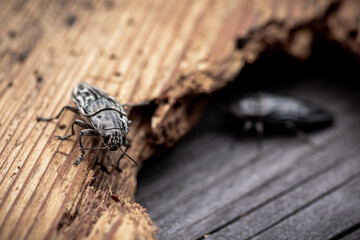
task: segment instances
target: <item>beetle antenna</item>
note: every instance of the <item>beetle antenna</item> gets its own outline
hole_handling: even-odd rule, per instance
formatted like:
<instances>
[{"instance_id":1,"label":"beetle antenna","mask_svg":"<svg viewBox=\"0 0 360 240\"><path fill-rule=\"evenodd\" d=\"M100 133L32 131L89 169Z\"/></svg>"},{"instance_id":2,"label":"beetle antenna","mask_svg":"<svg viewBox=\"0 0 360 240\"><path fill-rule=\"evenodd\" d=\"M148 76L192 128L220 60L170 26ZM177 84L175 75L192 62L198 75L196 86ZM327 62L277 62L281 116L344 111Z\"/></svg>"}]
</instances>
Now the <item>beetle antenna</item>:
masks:
<instances>
[{"instance_id":1,"label":"beetle antenna","mask_svg":"<svg viewBox=\"0 0 360 240\"><path fill-rule=\"evenodd\" d=\"M128 155L127 156L126 151L125 153L121 147L120 148L120 149L125 156L126 156L136 164L140 167L141 167L141 164L139 163Z\"/></svg>"}]
</instances>

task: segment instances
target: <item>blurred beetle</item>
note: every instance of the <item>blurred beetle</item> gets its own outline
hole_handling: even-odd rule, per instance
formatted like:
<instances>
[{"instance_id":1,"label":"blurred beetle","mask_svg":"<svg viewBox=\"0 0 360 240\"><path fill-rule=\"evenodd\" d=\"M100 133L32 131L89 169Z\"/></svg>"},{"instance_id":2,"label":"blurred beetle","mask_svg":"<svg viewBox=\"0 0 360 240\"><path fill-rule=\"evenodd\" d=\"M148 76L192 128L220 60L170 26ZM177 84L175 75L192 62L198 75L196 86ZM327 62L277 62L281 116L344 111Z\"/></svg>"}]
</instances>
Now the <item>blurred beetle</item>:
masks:
<instances>
[{"instance_id":1,"label":"blurred beetle","mask_svg":"<svg viewBox=\"0 0 360 240\"><path fill-rule=\"evenodd\" d=\"M236 118L244 120L244 129L249 130L254 126L259 136L263 136L264 124L283 126L292 130L303 140L310 141L308 140L306 133L301 129L322 126L333 123L333 117L330 112L312 103L302 100L286 96L269 93L258 93L246 96L234 102L230 105L229 112Z\"/></svg>"}]
</instances>

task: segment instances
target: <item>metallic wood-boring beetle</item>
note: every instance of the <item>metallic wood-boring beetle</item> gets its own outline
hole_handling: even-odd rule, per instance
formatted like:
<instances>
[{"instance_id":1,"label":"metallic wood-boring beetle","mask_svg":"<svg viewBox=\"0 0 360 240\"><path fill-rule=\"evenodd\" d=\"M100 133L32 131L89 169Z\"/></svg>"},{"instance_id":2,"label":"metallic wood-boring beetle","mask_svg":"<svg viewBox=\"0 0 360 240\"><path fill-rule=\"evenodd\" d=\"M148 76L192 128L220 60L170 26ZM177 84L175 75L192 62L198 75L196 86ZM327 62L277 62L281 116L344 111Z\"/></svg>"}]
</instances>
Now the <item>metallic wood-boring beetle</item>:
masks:
<instances>
[{"instance_id":1,"label":"metallic wood-boring beetle","mask_svg":"<svg viewBox=\"0 0 360 240\"><path fill-rule=\"evenodd\" d=\"M64 110L69 110L79 114L85 121L76 119L71 126L71 134L64 136L55 136L62 141L74 135L75 135L74 126L77 125L86 128L79 133L79 140L81 153L79 157L74 161L74 165L78 165L82 160L86 150L95 149L109 149L111 152L120 149L123 153L116 164L119 169L119 160L125 155L140 167L141 165L125 153L129 145L126 137L129 131L130 120L128 120L126 111L124 110L124 106L133 106L131 105L121 104L115 99L102 90L86 83L78 83L74 88L72 94L72 100L76 105L78 107L68 106L70 105L64 106L56 117L48 118L37 117L37 121L51 121L60 117ZM82 142L82 136L100 136L101 139L105 146L106 147L94 148L84 148ZM126 146L125 152L120 146Z\"/></svg>"},{"instance_id":2,"label":"metallic wood-boring beetle","mask_svg":"<svg viewBox=\"0 0 360 240\"><path fill-rule=\"evenodd\" d=\"M301 129L305 127L314 127L331 123L333 121L333 117L331 113L309 102L286 96L268 93L257 93L242 98L232 103L229 110L230 113L237 118L245 121L244 126L245 130L250 129L255 123L255 128L259 136L263 136L263 123L271 125L282 125L294 131L301 139L308 140L307 136Z\"/></svg>"}]
</instances>

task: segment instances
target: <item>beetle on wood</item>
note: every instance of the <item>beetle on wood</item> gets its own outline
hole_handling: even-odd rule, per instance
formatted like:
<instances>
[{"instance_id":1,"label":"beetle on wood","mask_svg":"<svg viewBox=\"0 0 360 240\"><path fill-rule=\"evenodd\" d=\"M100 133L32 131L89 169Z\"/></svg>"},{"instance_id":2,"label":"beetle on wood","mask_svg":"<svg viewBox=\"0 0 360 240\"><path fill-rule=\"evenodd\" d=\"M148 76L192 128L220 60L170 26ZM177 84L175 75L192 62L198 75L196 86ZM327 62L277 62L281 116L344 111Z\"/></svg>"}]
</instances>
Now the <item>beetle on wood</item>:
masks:
<instances>
[{"instance_id":1,"label":"beetle on wood","mask_svg":"<svg viewBox=\"0 0 360 240\"><path fill-rule=\"evenodd\" d=\"M129 126L132 122L128 120L126 111L124 109L124 105L120 104L116 99L112 97L102 90L86 83L78 83L74 88L72 94L72 99L77 107L69 106L64 106L56 117L50 118L37 117L37 121L51 121L60 117L64 110L69 110L80 115L85 121L76 119L71 126L71 134L64 136L55 136L61 140L65 140L76 134L73 126L78 125L84 128L86 128L79 133L79 140L81 153L79 157L74 161L74 165L78 165L82 160L86 150L95 149L109 149L111 152L120 149L123 153L116 164L119 169L119 160L125 155L140 167L142 166L140 164L125 153L129 145L126 137L129 131ZM101 139L105 147L97 148L84 148L82 142L82 136L100 136ZM125 152L120 146L126 146Z\"/></svg>"},{"instance_id":2,"label":"beetle on wood","mask_svg":"<svg viewBox=\"0 0 360 240\"><path fill-rule=\"evenodd\" d=\"M331 113L326 110L319 107L312 103L291 97L268 93L257 93L252 95L246 96L232 103L230 107L229 112L236 118L244 120L244 129L248 130L254 126L259 136L263 136L264 124L284 126L294 131L301 139L308 140L307 135L302 130L302 128L328 124L333 121L333 117Z\"/></svg>"}]
</instances>

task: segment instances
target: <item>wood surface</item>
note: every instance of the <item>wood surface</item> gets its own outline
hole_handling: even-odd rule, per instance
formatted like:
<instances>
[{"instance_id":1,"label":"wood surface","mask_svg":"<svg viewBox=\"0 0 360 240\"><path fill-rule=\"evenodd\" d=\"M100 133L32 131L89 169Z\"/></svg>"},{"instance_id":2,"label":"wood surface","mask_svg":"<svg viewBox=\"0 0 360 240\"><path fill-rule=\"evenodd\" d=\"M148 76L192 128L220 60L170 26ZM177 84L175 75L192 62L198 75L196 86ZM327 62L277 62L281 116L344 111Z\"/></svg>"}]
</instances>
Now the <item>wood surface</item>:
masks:
<instances>
[{"instance_id":1,"label":"wood surface","mask_svg":"<svg viewBox=\"0 0 360 240\"><path fill-rule=\"evenodd\" d=\"M204 100L198 96L211 93L229 83L246 63L252 63L261 52L272 46L280 46L296 58L307 58L311 49L315 30L326 31L329 38L357 54L358 48L358 14L359 3L355 0L340 1L320 0L297 1L277 0L269 1L221 0L215 1L205 0L189 1L161 0L101 1L81 0L75 1L16 0L12 1L0 1L0 220L0 239L69 239L94 238L155 239L157 229L144 208L134 201L138 168L125 158L121 163L122 173L117 172L114 168L115 161L120 153L94 151L86 155L84 161L76 168L72 164L79 154L79 145L75 137L67 141L56 140L53 136L68 134L71 121L76 118L73 113L67 112L57 121L49 123L36 123L36 116L50 117L56 115L65 104L71 104L70 95L73 86L80 81L88 82L107 91L122 103L137 103L147 100L158 99L154 110L134 110L130 115L133 124L129 134L131 145L128 154L140 161L144 161L154 154L162 146L170 146L186 133L200 116ZM85 146L99 146L100 142L95 138L87 138Z\"/></svg>"},{"instance_id":2,"label":"wood surface","mask_svg":"<svg viewBox=\"0 0 360 240\"><path fill-rule=\"evenodd\" d=\"M360 211L358 207L360 203L360 149L358 145L360 138L360 131L358 125L360 114L358 106L359 100L359 88L348 83L359 78L358 66L351 71L346 66L352 65L343 58L335 61L335 65L329 64L325 56L312 63L312 70L308 70L298 63L293 63L296 67L292 67L273 56L264 63L269 67L256 65L245 74L240 74L237 84L233 84L213 100L198 125L168 154L161 158L150 161L139 174L136 200L147 209L151 217L159 227L158 239L235 239L360 239ZM241 121L231 121L223 111L230 99L255 90L276 92L305 99L330 110L335 118L334 125L308 132L309 137L319 148L315 148L300 139L292 132L284 129L265 126L265 136L263 140L263 150L258 154L256 132L243 133ZM328 68L335 68L339 64L338 74L334 74ZM319 72L320 60L326 62ZM266 76L272 79L271 84L267 83ZM250 86L241 81L251 82L254 78ZM335 51L330 51L330 55L335 55ZM286 81L291 77L293 82ZM348 75L341 72L347 71Z\"/></svg>"}]
</instances>

